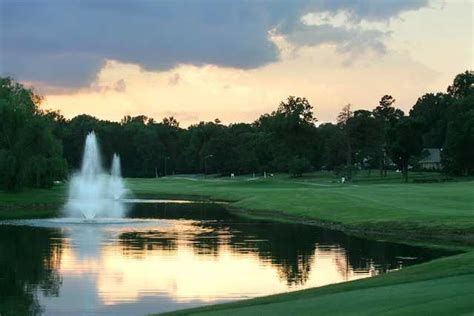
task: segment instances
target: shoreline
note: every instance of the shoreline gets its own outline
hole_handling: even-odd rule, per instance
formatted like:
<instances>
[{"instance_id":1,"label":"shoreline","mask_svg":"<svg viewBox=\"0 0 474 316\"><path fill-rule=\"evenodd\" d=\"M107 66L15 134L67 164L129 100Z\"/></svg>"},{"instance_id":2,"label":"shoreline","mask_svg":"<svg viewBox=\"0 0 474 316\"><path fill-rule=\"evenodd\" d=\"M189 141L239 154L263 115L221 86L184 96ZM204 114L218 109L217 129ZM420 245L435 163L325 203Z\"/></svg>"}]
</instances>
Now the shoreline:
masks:
<instances>
[{"instance_id":1,"label":"shoreline","mask_svg":"<svg viewBox=\"0 0 474 316\"><path fill-rule=\"evenodd\" d=\"M315 226L332 230L340 231L348 235L369 239L381 241L388 241L393 242L433 248L456 249L468 250L474 248L474 235L455 235L457 238L449 238L454 235L439 235L439 231L433 230L430 235L418 234L407 235L408 231L404 230L397 231L389 230L385 226L383 231L374 229L369 230L363 225L345 225L342 223L322 220L315 218L293 215L278 211L273 211L251 210L236 208L229 205L228 209L231 213L251 219L281 222L287 222L291 223Z\"/></svg>"},{"instance_id":2,"label":"shoreline","mask_svg":"<svg viewBox=\"0 0 474 316\"><path fill-rule=\"evenodd\" d=\"M184 200L197 203L224 204L227 211L233 214L250 219L309 225L342 232L346 234L363 238L436 248L466 251L474 248L474 232L463 232L455 229L449 234L442 230L438 230L434 227L427 233L420 232L420 228L427 231L429 227L409 227L415 230L411 231L403 225L396 230L393 229L393 222L381 222L370 225L364 224L356 224L348 225L340 222L324 220L314 217L297 215L275 210L254 210L231 205L239 202L239 200L231 200L215 199L208 195L190 194L134 193L132 198L143 199L156 199L172 201L180 201ZM45 218L50 217L57 217L61 212L62 201L55 203L36 203L0 204L0 220ZM4 214L12 211L16 214ZM378 225L382 228L377 229L374 225Z\"/></svg>"}]
</instances>

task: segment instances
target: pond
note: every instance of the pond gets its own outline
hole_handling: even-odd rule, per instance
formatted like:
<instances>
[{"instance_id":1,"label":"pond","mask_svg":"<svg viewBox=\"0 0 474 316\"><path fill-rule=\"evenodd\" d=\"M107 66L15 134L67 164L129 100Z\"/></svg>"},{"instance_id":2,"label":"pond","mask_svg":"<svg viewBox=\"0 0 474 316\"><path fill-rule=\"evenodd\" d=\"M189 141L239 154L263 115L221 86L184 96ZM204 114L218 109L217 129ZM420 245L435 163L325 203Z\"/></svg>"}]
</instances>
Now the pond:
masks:
<instances>
[{"instance_id":1,"label":"pond","mask_svg":"<svg viewBox=\"0 0 474 316\"><path fill-rule=\"evenodd\" d=\"M0 229L0 315L15 314L76 315L92 314L115 315L135 315L167 311L279 293L369 277L433 259L448 254L437 250L363 239L312 226L249 220L230 213L220 204L130 200L134 206L128 215L129 219L114 221L98 221L85 223L72 220L28 220L3 222Z\"/></svg>"}]
</instances>

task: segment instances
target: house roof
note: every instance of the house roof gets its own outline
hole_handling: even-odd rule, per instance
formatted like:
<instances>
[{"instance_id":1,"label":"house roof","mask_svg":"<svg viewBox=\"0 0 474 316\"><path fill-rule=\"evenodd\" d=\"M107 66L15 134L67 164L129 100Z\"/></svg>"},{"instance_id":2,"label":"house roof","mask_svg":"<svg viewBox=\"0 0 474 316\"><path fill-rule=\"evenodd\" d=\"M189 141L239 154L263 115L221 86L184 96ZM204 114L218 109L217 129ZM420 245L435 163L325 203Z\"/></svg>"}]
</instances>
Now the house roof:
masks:
<instances>
[{"instance_id":1,"label":"house roof","mask_svg":"<svg viewBox=\"0 0 474 316\"><path fill-rule=\"evenodd\" d=\"M440 163L441 161L441 149L439 148L426 148L422 151L427 154L426 155L424 158L419 161L419 163Z\"/></svg>"}]
</instances>

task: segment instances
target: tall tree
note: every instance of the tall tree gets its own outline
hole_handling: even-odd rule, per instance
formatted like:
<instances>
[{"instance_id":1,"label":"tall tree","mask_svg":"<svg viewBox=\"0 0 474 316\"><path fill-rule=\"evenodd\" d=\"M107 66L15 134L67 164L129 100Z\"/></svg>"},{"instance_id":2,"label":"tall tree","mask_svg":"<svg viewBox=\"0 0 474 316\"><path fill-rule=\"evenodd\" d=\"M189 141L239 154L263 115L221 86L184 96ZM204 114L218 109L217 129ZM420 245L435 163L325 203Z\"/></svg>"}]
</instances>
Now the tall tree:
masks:
<instances>
[{"instance_id":1,"label":"tall tree","mask_svg":"<svg viewBox=\"0 0 474 316\"><path fill-rule=\"evenodd\" d=\"M401 169L405 182L408 182L408 170L410 159L417 155L421 154L423 148L421 124L414 119L409 117L402 117L395 125L394 127L390 129L388 134L389 144L388 150L391 158L398 166Z\"/></svg>"},{"instance_id":2,"label":"tall tree","mask_svg":"<svg viewBox=\"0 0 474 316\"><path fill-rule=\"evenodd\" d=\"M457 75L454 80L452 85L450 85L447 89L448 94L455 98L460 98L474 95L474 71L466 71L465 72Z\"/></svg>"},{"instance_id":3,"label":"tall tree","mask_svg":"<svg viewBox=\"0 0 474 316\"><path fill-rule=\"evenodd\" d=\"M379 121L375 119L370 111L363 110L359 110L354 112L352 117L348 119L346 128L351 140L355 161L361 165L369 165L369 173L374 161L378 162L380 157L380 153L379 149L383 140L382 134L383 132L382 127Z\"/></svg>"},{"instance_id":4,"label":"tall tree","mask_svg":"<svg viewBox=\"0 0 474 316\"><path fill-rule=\"evenodd\" d=\"M445 142L448 119L449 108L453 101L453 99L450 95L442 93L432 94L433 93L428 93L419 98L416 103L410 111L410 117L412 117L419 121L422 125L423 133L423 139L424 147L431 148L441 148Z\"/></svg>"},{"instance_id":5,"label":"tall tree","mask_svg":"<svg viewBox=\"0 0 474 316\"><path fill-rule=\"evenodd\" d=\"M289 161L295 157L304 157L310 161L314 160L314 144L316 137L316 129L315 124L317 120L313 112L313 108L306 98L290 96L285 102L281 102L277 109L270 114L263 115L253 124L267 136L271 138L270 143L273 158L271 163L275 169L281 171L287 171Z\"/></svg>"},{"instance_id":6,"label":"tall tree","mask_svg":"<svg viewBox=\"0 0 474 316\"><path fill-rule=\"evenodd\" d=\"M457 99L453 104L450 111L445 144L443 151L442 158L445 170L449 173L460 175L467 175L474 174L474 95L473 95Z\"/></svg>"},{"instance_id":7,"label":"tall tree","mask_svg":"<svg viewBox=\"0 0 474 316\"><path fill-rule=\"evenodd\" d=\"M353 151L352 153L353 142L353 138L352 131L348 123L353 116L353 111L351 110L352 104L346 104L338 115L337 120L338 125L342 130L345 138L346 150L346 158L347 180L351 181L352 175L352 159Z\"/></svg>"},{"instance_id":8,"label":"tall tree","mask_svg":"<svg viewBox=\"0 0 474 316\"><path fill-rule=\"evenodd\" d=\"M169 126L175 127L179 127L179 122L172 116L167 117L163 118L162 123Z\"/></svg>"},{"instance_id":9,"label":"tall tree","mask_svg":"<svg viewBox=\"0 0 474 316\"><path fill-rule=\"evenodd\" d=\"M346 145L346 141L344 133L340 127L336 125L330 123L321 124L318 128L318 132L320 140L320 149L321 153L320 164L323 169L332 170L337 167L347 162Z\"/></svg>"},{"instance_id":10,"label":"tall tree","mask_svg":"<svg viewBox=\"0 0 474 316\"><path fill-rule=\"evenodd\" d=\"M447 125L446 138L442 158L445 169L448 173L463 175L474 174L474 78L474 71L466 71L457 75L453 81L453 84L447 88L447 92L454 100L446 116L448 121Z\"/></svg>"},{"instance_id":11,"label":"tall tree","mask_svg":"<svg viewBox=\"0 0 474 316\"><path fill-rule=\"evenodd\" d=\"M391 129L404 114L401 110L394 107L393 105L396 101L392 96L388 95L384 95L379 102L379 104L373 111L374 117L378 120L382 127L383 131L383 140L380 147L380 160L379 164L380 168L380 173L381 177L386 176L386 160L388 149L388 142L387 144L389 130Z\"/></svg>"}]
</instances>

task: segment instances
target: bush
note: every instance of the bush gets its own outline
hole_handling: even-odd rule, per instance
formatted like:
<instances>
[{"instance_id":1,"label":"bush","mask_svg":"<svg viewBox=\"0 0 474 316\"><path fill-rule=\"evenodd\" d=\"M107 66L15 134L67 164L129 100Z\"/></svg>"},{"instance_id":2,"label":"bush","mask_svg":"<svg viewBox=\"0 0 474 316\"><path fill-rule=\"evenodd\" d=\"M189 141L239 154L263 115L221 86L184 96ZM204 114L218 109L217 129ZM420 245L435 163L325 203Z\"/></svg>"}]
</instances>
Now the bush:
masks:
<instances>
[{"instance_id":1,"label":"bush","mask_svg":"<svg viewBox=\"0 0 474 316\"><path fill-rule=\"evenodd\" d=\"M311 167L311 165L309 161L305 158L294 157L290 162L289 165L289 171L292 176L296 177L300 177L302 176L304 172L310 171Z\"/></svg>"}]
</instances>

